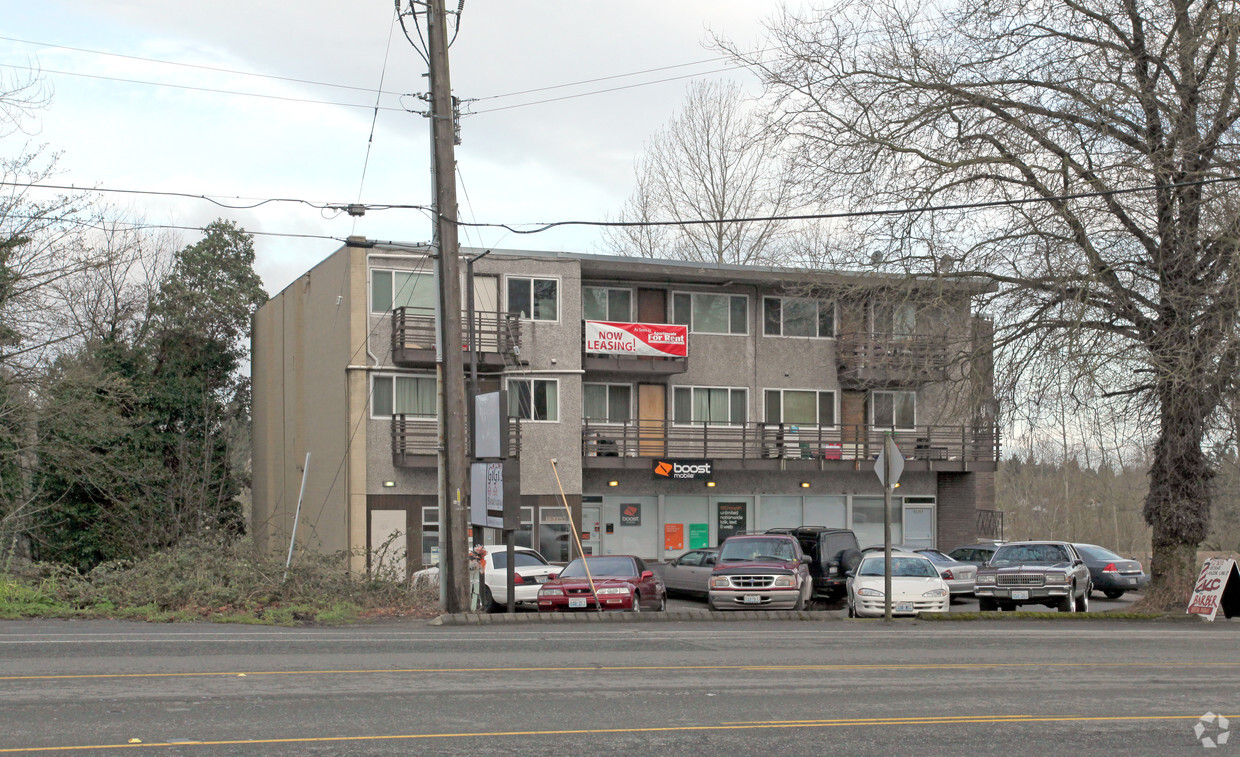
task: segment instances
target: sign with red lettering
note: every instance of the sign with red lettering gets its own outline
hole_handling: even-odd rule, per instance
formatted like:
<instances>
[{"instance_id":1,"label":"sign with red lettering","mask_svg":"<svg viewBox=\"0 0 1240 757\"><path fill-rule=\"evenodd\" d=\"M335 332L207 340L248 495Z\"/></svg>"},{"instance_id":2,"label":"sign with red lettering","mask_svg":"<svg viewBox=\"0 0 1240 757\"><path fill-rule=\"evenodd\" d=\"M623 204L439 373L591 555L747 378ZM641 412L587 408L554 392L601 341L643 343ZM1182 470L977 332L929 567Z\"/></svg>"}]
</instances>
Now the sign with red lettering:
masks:
<instances>
[{"instance_id":1,"label":"sign with red lettering","mask_svg":"<svg viewBox=\"0 0 1240 757\"><path fill-rule=\"evenodd\" d=\"M1229 558L1214 558L1206 560L1197 579L1186 613L1202 615L1208 620L1213 620L1221 605L1223 596L1229 579L1236 568L1236 560Z\"/></svg>"},{"instance_id":2,"label":"sign with red lettering","mask_svg":"<svg viewBox=\"0 0 1240 757\"><path fill-rule=\"evenodd\" d=\"M688 327L684 325L585 321L585 352L597 354L676 357L687 357Z\"/></svg>"}]
</instances>

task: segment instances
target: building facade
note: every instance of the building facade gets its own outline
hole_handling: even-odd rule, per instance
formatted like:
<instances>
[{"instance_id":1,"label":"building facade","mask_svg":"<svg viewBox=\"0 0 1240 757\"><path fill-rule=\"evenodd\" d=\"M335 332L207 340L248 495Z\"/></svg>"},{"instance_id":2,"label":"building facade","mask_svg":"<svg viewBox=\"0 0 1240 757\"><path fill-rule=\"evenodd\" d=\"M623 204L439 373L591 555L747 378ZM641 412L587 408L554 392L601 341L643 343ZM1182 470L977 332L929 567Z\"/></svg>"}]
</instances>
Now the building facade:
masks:
<instances>
[{"instance_id":1,"label":"building facade","mask_svg":"<svg viewBox=\"0 0 1240 757\"><path fill-rule=\"evenodd\" d=\"M731 532L801 525L851 527L863 546L883 541L883 491L873 465L886 435L892 435L906 461L892 507L894 542L949 548L976 540L993 520L994 480L999 451L990 373L990 328L969 309L976 285L831 272L705 264L580 254L492 250L473 265L474 329L462 315L467 367L476 360L479 393L507 389L512 454L520 468L520 526L516 542L540 549L553 562L576 556L575 526L586 554L633 554L657 560L718 543ZM357 240L335 252L265 304L255 316L253 332L253 534L269 550L287 549L305 473L297 544L316 551L350 550L357 570L385 565L402 574L438 560L437 446L434 265L426 250Z\"/></svg>"}]
</instances>

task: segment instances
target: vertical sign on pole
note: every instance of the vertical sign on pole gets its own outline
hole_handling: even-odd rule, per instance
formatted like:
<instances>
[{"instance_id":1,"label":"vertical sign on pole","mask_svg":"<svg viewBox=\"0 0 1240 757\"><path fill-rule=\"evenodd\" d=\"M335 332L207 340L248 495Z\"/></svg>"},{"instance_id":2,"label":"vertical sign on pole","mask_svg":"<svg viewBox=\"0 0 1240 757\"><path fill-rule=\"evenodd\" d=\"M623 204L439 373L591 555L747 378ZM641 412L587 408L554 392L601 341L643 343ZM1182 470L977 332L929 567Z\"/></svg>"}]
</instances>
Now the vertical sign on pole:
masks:
<instances>
[{"instance_id":1,"label":"vertical sign on pole","mask_svg":"<svg viewBox=\"0 0 1240 757\"><path fill-rule=\"evenodd\" d=\"M904 468L904 459L897 447L891 432L887 432L884 438L883 446L876 461L875 471L883 487L884 496L884 619L892 620L892 603L891 598L892 584L891 557L892 492Z\"/></svg>"}]
</instances>

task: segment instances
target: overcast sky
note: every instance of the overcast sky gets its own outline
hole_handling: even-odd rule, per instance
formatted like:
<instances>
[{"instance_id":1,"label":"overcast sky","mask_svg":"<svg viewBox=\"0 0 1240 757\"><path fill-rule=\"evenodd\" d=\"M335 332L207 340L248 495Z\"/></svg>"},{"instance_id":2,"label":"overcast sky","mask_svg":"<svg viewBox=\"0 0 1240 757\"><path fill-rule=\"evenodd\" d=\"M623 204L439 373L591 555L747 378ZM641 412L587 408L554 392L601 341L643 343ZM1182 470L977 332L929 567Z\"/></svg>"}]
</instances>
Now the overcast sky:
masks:
<instances>
[{"instance_id":1,"label":"overcast sky","mask_svg":"<svg viewBox=\"0 0 1240 757\"><path fill-rule=\"evenodd\" d=\"M328 0L171 3L166 0L3 0L4 38L0 40L0 65L40 67L52 93L51 103L20 133L0 139L6 158L36 143L62 153L55 181L82 186L211 194L215 197L292 198L338 203L359 201L368 203L430 204L428 126L417 99L394 94L425 92L425 64L394 25L391 0ZM712 31L751 48L762 46L762 22L779 8L777 3L751 0L466 0L458 37L449 52L453 90L475 114L462 119L463 143L457 148L459 201L463 220L516 223L613 217L632 189L632 166L645 141L676 113L692 76L740 81L756 95L756 79L734 69L706 44ZM201 200L111 195L108 199L150 223L199 227L220 216L235 220L249 230L418 242L430 239L429 221L417 210L390 210L355 219L293 204L268 204L249 210L226 210ZM273 294L340 245L335 241L258 237L258 271ZM579 229L528 235L467 229L460 238L463 245L601 252L598 231ZM363 185L363 174L376 94L382 77L382 97ZM524 91L619 75L614 79L515 95ZM256 76L210 71L204 66L261 74ZM332 87L275 79L271 76L346 86ZM537 103L617 87L626 89ZM189 230L181 235L186 244L201 236Z\"/></svg>"}]
</instances>

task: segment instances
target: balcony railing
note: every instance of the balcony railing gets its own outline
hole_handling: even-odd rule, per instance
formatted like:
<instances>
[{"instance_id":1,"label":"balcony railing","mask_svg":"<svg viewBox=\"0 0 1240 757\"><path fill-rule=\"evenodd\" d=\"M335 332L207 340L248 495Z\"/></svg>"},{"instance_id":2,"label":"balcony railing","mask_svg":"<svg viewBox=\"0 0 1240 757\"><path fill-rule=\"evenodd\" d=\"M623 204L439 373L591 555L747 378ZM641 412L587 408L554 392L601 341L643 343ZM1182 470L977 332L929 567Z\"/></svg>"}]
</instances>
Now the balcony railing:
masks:
<instances>
[{"instance_id":1,"label":"balcony railing","mask_svg":"<svg viewBox=\"0 0 1240 757\"><path fill-rule=\"evenodd\" d=\"M1004 532L1004 510L985 510L977 509L976 528L978 538L997 540L1002 540Z\"/></svg>"},{"instance_id":2,"label":"balcony railing","mask_svg":"<svg viewBox=\"0 0 1240 757\"><path fill-rule=\"evenodd\" d=\"M951 344L946 336L863 333L839 334L837 341L837 360L839 364L839 375L842 382L867 385L898 384L944 380L953 355Z\"/></svg>"},{"instance_id":3,"label":"balcony railing","mask_svg":"<svg viewBox=\"0 0 1240 757\"><path fill-rule=\"evenodd\" d=\"M881 449L887 430L868 426L799 427L782 424L749 423L732 425L680 424L667 421L630 420L618 422L585 421L583 428L583 453L589 466L592 458L672 457L750 460L785 460L856 461L873 459ZM905 459L949 463L995 463L999 460L1000 442L997 428L988 426L925 426L893 431L895 441ZM605 467L608 461L598 460L594 464Z\"/></svg>"},{"instance_id":4,"label":"balcony railing","mask_svg":"<svg viewBox=\"0 0 1240 757\"><path fill-rule=\"evenodd\" d=\"M434 309L422 307L398 307L392 311L392 357L394 362L401 364L434 364L437 335ZM486 311L474 313L475 336L480 361L486 364L494 363L498 367L517 362L520 351L520 322L518 313ZM468 316L463 314L460 318L463 350L471 349Z\"/></svg>"},{"instance_id":5,"label":"balcony railing","mask_svg":"<svg viewBox=\"0 0 1240 757\"><path fill-rule=\"evenodd\" d=\"M436 419L419 416L399 415L392 416L392 451L394 464L403 467L434 467L437 463L437 457L439 446L439 433ZM520 449L520 432L518 419L509 419L509 457L519 457Z\"/></svg>"}]
</instances>

